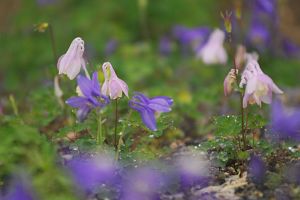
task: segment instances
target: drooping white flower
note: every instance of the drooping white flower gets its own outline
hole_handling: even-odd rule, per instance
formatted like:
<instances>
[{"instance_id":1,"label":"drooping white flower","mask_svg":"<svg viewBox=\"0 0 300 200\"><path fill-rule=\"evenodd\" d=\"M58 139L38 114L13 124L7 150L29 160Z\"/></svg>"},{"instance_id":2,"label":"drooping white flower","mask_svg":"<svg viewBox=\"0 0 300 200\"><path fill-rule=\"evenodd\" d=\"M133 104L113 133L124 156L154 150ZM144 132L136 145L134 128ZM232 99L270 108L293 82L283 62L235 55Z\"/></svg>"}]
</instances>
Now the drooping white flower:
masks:
<instances>
[{"instance_id":1,"label":"drooping white flower","mask_svg":"<svg viewBox=\"0 0 300 200\"><path fill-rule=\"evenodd\" d=\"M84 42L80 37L76 37L72 42L66 53L61 56L58 61L57 65L58 71L59 69L59 74L65 74L69 77L68 78L72 80L79 74L81 67L85 70L86 74L89 78L86 68L85 60L83 59L84 47Z\"/></svg>"},{"instance_id":2,"label":"drooping white flower","mask_svg":"<svg viewBox=\"0 0 300 200\"><path fill-rule=\"evenodd\" d=\"M103 72L104 74L105 80L102 86L102 93L110 97L110 99L116 99L122 97L122 93L124 93L128 98L128 87L126 83L123 80L119 79L114 70L110 62L105 62L102 67Z\"/></svg>"},{"instance_id":3,"label":"drooping white flower","mask_svg":"<svg viewBox=\"0 0 300 200\"><path fill-rule=\"evenodd\" d=\"M210 35L208 40L204 47L201 49L197 55L198 58L202 59L202 61L206 64L225 64L227 61L227 54L225 49L223 45L225 38L225 33L219 29L215 29Z\"/></svg>"},{"instance_id":4,"label":"drooping white flower","mask_svg":"<svg viewBox=\"0 0 300 200\"><path fill-rule=\"evenodd\" d=\"M256 103L257 105L261 106L261 102L263 102L269 104L272 102L272 93L279 94L283 94L283 91L280 89L278 87L269 76L264 73L261 69L258 63L255 59L251 59L247 64L242 76L240 84L240 87L246 86L245 92L243 100L243 107L246 108L248 104L252 104Z\"/></svg>"}]
</instances>

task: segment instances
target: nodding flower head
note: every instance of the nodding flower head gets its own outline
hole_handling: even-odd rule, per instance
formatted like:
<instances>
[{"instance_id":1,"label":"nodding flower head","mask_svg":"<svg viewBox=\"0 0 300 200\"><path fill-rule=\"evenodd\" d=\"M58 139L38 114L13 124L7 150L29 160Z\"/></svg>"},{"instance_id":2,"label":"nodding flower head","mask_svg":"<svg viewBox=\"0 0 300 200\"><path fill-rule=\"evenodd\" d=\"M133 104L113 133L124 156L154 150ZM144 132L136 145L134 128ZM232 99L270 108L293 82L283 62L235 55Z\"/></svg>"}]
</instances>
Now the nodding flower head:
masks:
<instances>
[{"instance_id":1,"label":"nodding flower head","mask_svg":"<svg viewBox=\"0 0 300 200\"><path fill-rule=\"evenodd\" d=\"M227 54L224 47L223 48L223 43L225 39L225 33L219 29L215 29L211 34L207 42L202 49L198 52L197 57L202 59L202 61L206 64L225 64L227 61Z\"/></svg>"},{"instance_id":2,"label":"nodding flower head","mask_svg":"<svg viewBox=\"0 0 300 200\"><path fill-rule=\"evenodd\" d=\"M134 109L140 113L143 122L150 130L155 131L157 130L155 115L155 112L169 112L171 111L171 107L173 103L173 99L170 98L165 96L158 96L153 98L149 98L144 95L140 93L135 93L135 94L132 98L129 103L130 107Z\"/></svg>"},{"instance_id":3,"label":"nodding flower head","mask_svg":"<svg viewBox=\"0 0 300 200\"><path fill-rule=\"evenodd\" d=\"M256 103L257 105L261 106L261 102L263 102L269 104L272 102L272 93L278 94L282 94L283 93L268 75L264 74L259 65L257 61L253 59L253 60L249 61L242 75L240 86L241 87L246 84L245 95L244 93L243 103L243 107L246 108L248 103L252 104Z\"/></svg>"},{"instance_id":4,"label":"nodding flower head","mask_svg":"<svg viewBox=\"0 0 300 200\"><path fill-rule=\"evenodd\" d=\"M224 81L224 95L227 96L232 93L234 83L236 82L236 74L238 74L238 71L234 70L236 69L231 69L227 76L226 77Z\"/></svg>"},{"instance_id":5,"label":"nodding flower head","mask_svg":"<svg viewBox=\"0 0 300 200\"><path fill-rule=\"evenodd\" d=\"M110 62L105 62L102 66L102 68L104 75L105 80L102 87L102 93L108 96L112 99L116 99L122 97L122 93L124 93L128 98L128 87L126 83L123 80L119 79L114 70Z\"/></svg>"},{"instance_id":6,"label":"nodding flower head","mask_svg":"<svg viewBox=\"0 0 300 200\"><path fill-rule=\"evenodd\" d=\"M58 61L57 65L58 71L59 69L59 74L65 74L69 77L68 78L72 80L79 74L81 67L86 68L85 60L83 59L84 47L84 42L80 37L76 37L72 42L69 48L66 53L61 56Z\"/></svg>"},{"instance_id":7,"label":"nodding flower head","mask_svg":"<svg viewBox=\"0 0 300 200\"><path fill-rule=\"evenodd\" d=\"M110 102L109 101L108 97L102 94L100 88L100 84L98 80L97 73L98 72L94 72L91 80L83 76L79 75L77 79L78 86L80 91L79 93L80 95L76 97L72 97L67 100L66 103L72 107L77 108L78 108L77 115L78 121L82 121L86 118L90 111L94 108L101 108L108 104Z\"/></svg>"}]
</instances>

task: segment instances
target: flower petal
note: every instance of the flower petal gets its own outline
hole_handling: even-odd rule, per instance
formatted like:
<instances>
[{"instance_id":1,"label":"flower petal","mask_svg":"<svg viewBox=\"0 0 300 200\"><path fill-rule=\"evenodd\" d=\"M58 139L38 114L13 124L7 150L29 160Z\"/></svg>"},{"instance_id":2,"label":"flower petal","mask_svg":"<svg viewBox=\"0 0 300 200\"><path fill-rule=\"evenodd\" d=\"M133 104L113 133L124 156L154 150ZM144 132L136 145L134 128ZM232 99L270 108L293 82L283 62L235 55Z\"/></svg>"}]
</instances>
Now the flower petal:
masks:
<instances>
[{"instance_id":1,"label":"flower petal","mask_svg":"<svg viewBox=\"0 0 300 200\"><path fill-rule=\"evenodd\" d=\"M84 96L88 97L92 95L92 91L93 87L92 81L85 77L81 75L79 75L77 79L77 82L80 89Z\"/></svg>"},{"instance_id":2,"label":"flower petal","mask_svg":"<svg viewBox=\"0 0 300 200\"><path fill-rule=\"evenodd\" d=\"M156 122L154 114L154 112L150 109L144 108L146 109L142 109L140 112L141 117L143 122L149 129L153 131L157 131Z\"/></svg>"},{"instance_id":3,"label":"flower petal","mask_svg":"<svg viewBox=\"0 0 300 200\"><path fill-rule=\"evenodd\" d=\"M134 94L133 99L137 99L139 101L144 104L148 104L149 100L150 99L143 94L139 92L134 92Z\"/></svg>"},{"instance_id":4,"label":"flower petal","mask_svg":"<svg viewBox=\"0 0 300 200\"><path fill-rule=\"evenodd\" d=\"M72 97L66 100L66 103L72 107L77 108L84 107L88 102L88 100L84 97L80 97L80 96L78 97Z\"/></svg>"},{"instance_id":5,"label":"flower petal","mask_svg":"<svg viewBox=\"0 0 300 200\"><path fill-rule=\"evenodd\" d=\"M155 118L154 111L150 109L138 102L133 102L132 100L130 101L129 102L129 106L133 109L134 109L139 112L143 122L150 130L155 131L157 130L156 126L156 122Z\"/></svg>"},{"instance_id":6,"label":"flower petal","mask_svg":"<svg viewBox=\"0 0 300 200\"><path fill-rule=\"evenodd\" d=\"M97 95L98 96L102 95L101 94L101 88L100 84L98 80L98 73L96 72L94 72L92 76L92 77L93 93Z\"/></svg>"},{"instance_id":7,"label":"flower petal","mask_svg":"<svg viewBox=\"0 0 300 200\"><path fill-rule=\"evenodd\" d=\"M91 110L91 109L87 104L86 106L80 107L80 108L77 112L76 114L77 116L78 121L80 122L84 121L87 117L87 116Z\"/></svg>"},{"instance_id":8,"label":"flower petal","mask_svg":"<svg viewBox=\"0 0 300 200\"><path fill-rule=\"evenodd\" d=\"M171 111L170 104L172 104L172 99L171 99L167 97L156 97L151 99L150 100L148 106L150 108L156 111L161 112L169 112Z\"/></svg>"},{"instance_id":9,"label":"flower petal","mask_svg":"<svg viewBox=\"0 0 300 200\"><path fill-rule=\"evenodd\" d=\"M72 80L79 74L81 67L81 59L79 58L77 58L73 60L72 61L69 66L66 67L66 69L65 73L68 77L71 81Z\"/></svg>"},{"instance_id":10,"label":"flower petal","mask_svg":"<svg viewBox=\"0 0 300 200\"><path fill-rule=\"evenodd\" d=\"M108 84L109 90L109 94L111 98L112 99L116 99L120 97L122 97L122 89L118 81L119 80L113 79L109 81L109 86Z\"/></svg>"}]
</instances>

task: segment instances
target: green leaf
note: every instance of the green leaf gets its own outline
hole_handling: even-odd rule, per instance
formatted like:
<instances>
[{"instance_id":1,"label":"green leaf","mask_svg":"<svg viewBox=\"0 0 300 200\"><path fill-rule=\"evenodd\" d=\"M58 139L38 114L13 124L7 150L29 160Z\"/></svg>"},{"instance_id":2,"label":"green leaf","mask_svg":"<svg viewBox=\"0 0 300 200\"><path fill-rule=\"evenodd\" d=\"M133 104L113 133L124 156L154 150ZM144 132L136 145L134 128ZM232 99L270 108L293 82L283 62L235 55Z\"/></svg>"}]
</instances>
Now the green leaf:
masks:
<instances>
[{"instance_id":1,"label":"green leaf","mask_svg":"<svg viewBox=\"0 0 300 200\"><path fill-rule=\"evenodd\" d=\"M225 116L223 115L224 116L219 116L214 118L214 123L216 127L216 129L215 134L218 136L236 136L240 133L241 129L241 120L240 116L230 115Z\"/></svg>"},{"instance_id":2,"label":"green leaf","mask_svg":"<svg viewBox=\"0 0 300 200\"><path fill-rule=\"evenodd\" d=\"M264 127L267 123L267 121L263 116L259 115L248 115L248 128L251 129L255 129Z\"/></svg>"}]
</instances>

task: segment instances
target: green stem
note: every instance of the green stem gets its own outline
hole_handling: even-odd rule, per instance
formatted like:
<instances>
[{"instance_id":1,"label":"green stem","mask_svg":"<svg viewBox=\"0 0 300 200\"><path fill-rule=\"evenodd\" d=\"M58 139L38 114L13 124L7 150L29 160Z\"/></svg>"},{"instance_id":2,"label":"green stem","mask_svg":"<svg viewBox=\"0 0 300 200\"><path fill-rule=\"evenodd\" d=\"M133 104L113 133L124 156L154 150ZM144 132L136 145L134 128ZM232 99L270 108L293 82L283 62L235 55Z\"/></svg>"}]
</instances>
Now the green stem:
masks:
<instances>
[{"instance_id":1,"label":"green stem","mask_svg":"<svg viewBox=\"0 0 300 200\"><path fill-rule=\"evenodd\" d=\"M118 148L117 141L117 133L118 119L118 97L115 101L115 122L114 137L114 142L115 150L116 152Z\"/></svg>"},{"instance_id":2,"label":"green stem","mask_svg":"<svg viewBox=\"0 0 300 200\"><path fill-rule=\"evenodd\" d=\"M98 128L97 133L97 137L96 141L97 139L97 144L102 146L103 144L104 139L103 141L102 125L102 119L101 112L99 109L98 116Z\"/></svg>"},{"instance_id":3,"label":"green stem","mask_svg":"<svg viewBox=\"0 0 300 200\"><path fill-rule=\"evenodd\" d=\"M118 143L117 149L115 157L115 160L118 161L120 152L121 144L121 143L123 139L125 128L127 127L125 123L124 122L122 129ZM129 121L130 118L132 113L132 110L130 110L127 117L127 121Z\"/></svg>"},{"instance_id":4,"label":"green stem","mask_svg":"<svg viewBox=\"0 0 300 200\"><path fill-rule=\"evenodd\" d=\"M55 41L54 32L52 26L53 25L49 25L49 31L51 44L52 48L54 63L55 66L57 62L57 54Z\"/></svg>"},{"instance_id":5,"label":"green stem","mask_svg":"<svg viewBox=\"0 0 300 200\"><path fill-rule=\"evenodd\" d=\"M240 92L240 103L241 115L241 119L242 123L241 126L242 124L241 131L242 136L243 148L245 151L246 147L246 141L245 132L244 119L244 115L243 98L243 94L244 93ZM238 80L238 69L236 64L236 60L234 57L234 66L235 70L236 80L237 87L239 87L239 84L237 83L241 80Z\"/></svg>"}]
</instances>

